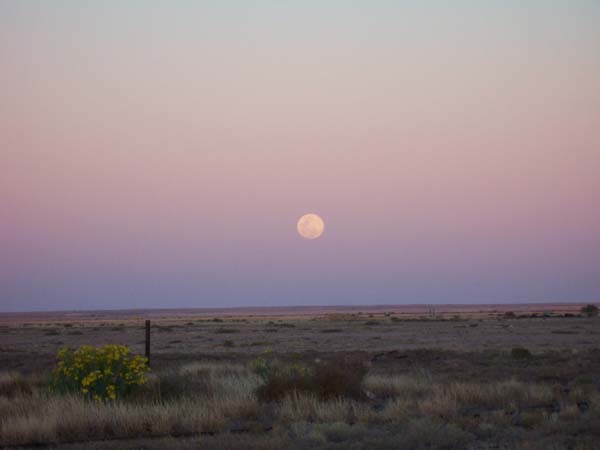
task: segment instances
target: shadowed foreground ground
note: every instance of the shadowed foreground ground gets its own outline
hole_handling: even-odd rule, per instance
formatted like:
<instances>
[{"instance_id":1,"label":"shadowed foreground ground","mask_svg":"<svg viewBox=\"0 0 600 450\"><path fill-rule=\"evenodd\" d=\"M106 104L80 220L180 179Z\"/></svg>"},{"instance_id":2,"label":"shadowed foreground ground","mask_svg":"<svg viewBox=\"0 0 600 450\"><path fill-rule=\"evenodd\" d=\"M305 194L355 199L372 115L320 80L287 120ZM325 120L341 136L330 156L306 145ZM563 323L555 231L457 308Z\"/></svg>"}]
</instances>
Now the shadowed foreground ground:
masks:
<instances>
[{"instance_id":1,"label":"shadowed foreground ground","mask_svg":"<svg viewBox=\"0 0 600 450\"><path fill-rule=\"evenodd\" d=\"M139 320L118 320L104 322L51 321L28 324L14 323L0 328L0 363L4 372L0 377L0 445L70 449L383 449L597 449L600 436L600 319L575 317L515 318L503 313L436 318L369 312L302 317L210 317L155 320L153 335L153 372L149 385L127 400L103 404L48 393L45 377L53 366L55 350L65 345L124 343L141 352L143 335ZM272 386L255 372L256 358L285 367L332 367L323 378L324 389L313 390L286 379ZM365 371L354 377L347 374L352 370ZM337 386L344 386L340 397Z\"/></svg>"}]
</instances>

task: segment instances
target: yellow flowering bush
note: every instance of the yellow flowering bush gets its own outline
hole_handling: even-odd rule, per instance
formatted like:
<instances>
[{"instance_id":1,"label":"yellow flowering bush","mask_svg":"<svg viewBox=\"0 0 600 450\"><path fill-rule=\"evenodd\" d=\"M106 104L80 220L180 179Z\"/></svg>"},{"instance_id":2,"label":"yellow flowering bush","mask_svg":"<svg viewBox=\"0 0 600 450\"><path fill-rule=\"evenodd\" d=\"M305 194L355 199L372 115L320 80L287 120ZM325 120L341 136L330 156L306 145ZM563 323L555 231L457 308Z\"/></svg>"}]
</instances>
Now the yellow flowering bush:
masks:
<instances>
[{"instance_id":1,"label":"yellow flowering bush","mask_svg":"<svg viewBox=\"0 0 600 450\"><path fill-rule=\"evenodd\" d=\"M58 392L78 392L96 401L111 400L124 396L130 392L136 387L145 384L147 380L146 374L149 370L146 358L141 356L131 356L129 347L121 345L107 345L100 347L84 345L75 350L64 348L57 353L57 365L52 375L51 387Z\"/></svg>"}]
</instances>

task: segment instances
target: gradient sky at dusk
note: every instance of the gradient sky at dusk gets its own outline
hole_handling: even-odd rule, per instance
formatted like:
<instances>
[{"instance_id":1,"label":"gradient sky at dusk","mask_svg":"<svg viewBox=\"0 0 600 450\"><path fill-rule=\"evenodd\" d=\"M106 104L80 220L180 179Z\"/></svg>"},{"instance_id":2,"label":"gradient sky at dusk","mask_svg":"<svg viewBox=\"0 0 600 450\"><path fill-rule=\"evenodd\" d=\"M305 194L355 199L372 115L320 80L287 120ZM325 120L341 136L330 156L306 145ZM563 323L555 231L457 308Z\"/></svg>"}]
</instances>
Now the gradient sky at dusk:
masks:
<instances>
[{"instance_id":1,"label":"gradient sky at dusk","mask_svg":"<svg viewBox=\"0 0 600 450\"><path fill-rule=\"evenodd\" d=\"M0 311L28 310L394 303L451 303L600 300L600 3L596 1L267 1L65 1L31 2L0 0ZM311 211L322 216L327 227L321 239L303 240L296 232L296 219Z\"/></svg>"}]
</instances>

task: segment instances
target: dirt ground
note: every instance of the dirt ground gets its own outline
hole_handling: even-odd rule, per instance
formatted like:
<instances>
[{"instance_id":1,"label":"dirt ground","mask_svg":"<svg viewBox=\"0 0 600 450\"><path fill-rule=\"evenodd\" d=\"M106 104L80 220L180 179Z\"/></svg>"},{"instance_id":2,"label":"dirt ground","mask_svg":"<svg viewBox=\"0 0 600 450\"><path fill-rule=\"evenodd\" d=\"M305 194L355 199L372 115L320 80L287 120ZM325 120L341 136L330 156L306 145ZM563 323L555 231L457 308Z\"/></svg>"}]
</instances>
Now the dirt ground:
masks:
<instances>
[{"instance_id":1,"label":"dirt ground","mask_svg":"<svg viewBox=\"0 0 600 450\"><path fill-rule=\"evenodd\" d=\"M525 347L533 353L554 350L581 351L600 347L600 320L575 316L576 309L554 308L543 304L534 313L531 308L512 309L495 307L490 309L437 311L435 317L426 315L427 311L400 311L389 306L385 311L366 308L362 310L311 311L307 314L283 309L278 314L226 315L230 310L222 310L220 315L206 316L197 312L183 314L176 311L152 312L151 350L153 355L178 355L184 359L188 355L257 355L267 352L278 354L300 353L365 352L371 353L423 349L451 350L457 352L474 352L490 350L510 351L514 347ZM119 313L83 314L38 313L37 316L18 315L0 317L0 361L4 369L30 370L48 368L60 347L74 347L85 344L125 344L140 354L144 352L144 316Z\"/></svg>"}]
</instances>

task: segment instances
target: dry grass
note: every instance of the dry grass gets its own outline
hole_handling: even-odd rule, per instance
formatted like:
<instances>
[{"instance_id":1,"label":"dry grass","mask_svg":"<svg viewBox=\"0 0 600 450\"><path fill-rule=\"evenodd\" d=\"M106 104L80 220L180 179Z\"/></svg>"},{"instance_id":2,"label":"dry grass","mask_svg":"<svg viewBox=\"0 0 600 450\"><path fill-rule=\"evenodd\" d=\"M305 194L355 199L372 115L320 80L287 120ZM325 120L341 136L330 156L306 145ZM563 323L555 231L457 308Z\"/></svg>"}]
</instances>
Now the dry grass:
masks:
<instances>
[{"instance_id":1,"label":"dry grass","mask_svg":"<svg viewBox=\"0 0 600 450\"><path fill-rule=\"evenodd\" d=\"M148 385L135 394L134 398L139 402L160 402L193 399L200 401L218 401L238 404L235 409L238 414L242 412L242 404L248 405L247 411L244 417L252 415L256 404L255 391L260 384L260 378L243 365L226 363L216 363L200 361L185 365L177 369L167 370L157 375L150 375Z\"/></svg>"},{"instance_id":2,"label":"dry grass","mask_svg":"<svg viewBox=\"0 0 600 450\"><path fill-rule=\"evenodd\" d=\"M553 393L550 386L544 385L528 384L514 380L509 380L504 382L487 383L451 383L447 385L434 385L426 398L420 402L419 409L423 414L446 417L459 414L466 408L506 409L514 410L524 406L549 404L553 399Z\"/></svg>"},{"instance_id":3,"label":"dry grass","mask_svg":"<svg viewBox=\"0 0 600 450\"><path fill-rule=\"evenodd\" d=\"M297 422L315 422L319 423L338 422L352 423L359 422L368 422L374 413L366 404L353 400L340 398L328 400L322 400L313 395L294 392L288 396L279 404L277 412L278 419L283 423L291 424Z\"/></svg>"},{"instance_id":4,"label":"dry grass","mask_svg":"<svg viewBox=\"0 0 600 450\"><path fill-rule=\"evenodd\" d=\"M369 375L365 380L363 384L364 389L371 394L380 397L407 397L412 398L417 397L421 397L431 390L432 382L431 378L425 375L421 376L399 374L385 375L378 374L374 375Z\"/></svg>"},{"instance_id":5,"label":"dry grass","mask_svg":"<svg viewBox=\"0 0 600 450\"><path fill-rule=\"evenodd\" d=\"M386 402L384 409L376 417L383 422L406 422L413 416L416 407L416 403L414 400L402 399L391 399Z\"/></svg>"},{"instance_id":6,"label":"dry grass","mask_svg":"<svg viewBox=\"0 0 600 450\"><path fill-rule=\"evenodd\" d=\"M510 425L510 420L506 422L507 414L529 407L538 408L550 407L559 400L550 386L525 383L514 380L489 383L436 383L404 375L394 375L390 376L374 375L366 378L365 387L381 398L388 398L383 409L376 417L383 422L404 423L412 419L422 417L441 418L460 421L463 416L484 415L496 425Z\"/></svg>"},{"instance_id":7,"label":"dry grass","mask_svg":"<svg viewBox=\"0 0 600 450\"><path fill-rule=\"evenodd\" d=\"M483 320L475 327L451 321L404 321L398 324L377 315L380 326L365 327L366 315L325 321L297 320L294 327L254 320L232 324L230 319L183 326L166 325L153 334L153 372L148 385L124 401L96 404L77 397L53 395L46 390L44 376L23 374L50 369L60 339L43 336L46 327L0 330L2 367L23 370L0 373L0 445L56 442L60 450L155 449L321 449L335 450L446 449L482 450L497 449L595 450L600 436L600 338L596 319L539 319ZM280 360L282 364L325 369L320 377L304 377L308 387L303 390L293 383L283 383L274 398L256 396L265 379L256 375L250 361L265 349L249 343L265 343L265 325L279 330L263 358ZM60 342L70 346L97 338L128 344L140 352L143 330L130 324L106 335L112 323L97 328L81 327L82 337L61 330ZM215 333L224 325L236 326L236 347L226 350ZM320 364L353 356L371 364L368 374L340 364ZM526 342L531 353L522 358L512 355L510 350ZM131 439L86 443L72 441L126 436ZM40 340L39 353L27 352L32 340ZM439 336L444 336L442 347L422 348L439 342ZM355 351L365 349L365 342L373 343L373 352ZM215 436L194 435L205 431L217 432ZM165 345L178 341L177 347L167 351ZM585 343L572 352L575 344L585 338ZM322 330L337 330L332 335Z\"/></svg>"},{"instance_id":8,"label":"dry grass","mask_svg":"<svg viewBox=\"0 0 600 450\"><path fill-rule=\"evenodd\" d=\"M359 442L362 437L369 432L364 424L349 424L345 422L332 422L330 423L320 423L316 424L304 423L304 436L307 441L329 447L333 444L339 444L345 448L349 444ZM296 433L300 437L303 435Z\"/></svg>"},{"instance_id":9,"label":"dry grass","mask_svg":"<svg viewBox=\"0 0 600 450\"><path fill-rule=\"evenodd\" d=\"M193 375L198 376L207 374L219 376L224 375L246 375L249 373L247 367L242 364L223 362L216 363L211 361L196 361L182 366L179 370L179 373L186 375Z\"/></svg>"},{"instance_id":10,"label":"dry grass","mask_svg":"<svg viewBox=\"0 0 600 450\"><path fill-rule=\"evenodd\" d=\"M250 450L279 450L296 448L297 440L287 432L283 431L259 434L249 433L238 434L224 433L213 435L207 435L186 437L140 438L106 442L108 441L70 444L61 444L56 450L130 450L134 449L159 450Z\"/></svg>"},{"instance_id":11,"label":"dry grass","mask_svg":"<svg viewBox=\"0 0 600 450\"><path fill-rule=\"evenodd\" d=\"M397 433L386 441L387 448L419 450L427 450L431 449L446 450L464 449L469 442L473 441L475 437L470 433L452 424L447 423L436 418L426 418L421 418L408 422L401 428L401 432Z\"/></svg>"},{"instance_id":12,"label":"dry grass","mask_svg":"<svg viewBox=\"0 0 600 450\"><path fill-rule=\"evenodd\" d=\"M219 367L199 364L181 369L187 378L202 377L203 388L193 395L160 400L161 377L153 376L148 387L133 400L101 403L89 401L77 396L57 396L41 390L11 398L0 396L0 443L22 445L49 442L77 441L83 439L97 439L115 437L221 432L231 418L245 418L257 416L259 406L253 394L259 379L247 370L228 366ZM165 374L163 379L167 380L173 374ZM145 394L147 398L141 398L141 394Z\"/></svg>"},{"instance_id":13,"label":"dry grass","mask_svg":"<svg viewBox=\"0 0 600 450\"><path fill-rule=\"evenodd\" d=\"M14 397L30 395L36 388L43 385L46 381L46 377L37 373L31 374L27 376L15 371L11 371L9 372L0 372L0 398L5 397L9 398Z\"/></svg>"},{"instance_id":14,"label":"dry grass","mask_svg":"<svg viewBox=\"0 0 600 450\"><path fill-rule=\"evenodd\" d=\"M156 404L132 404L119 402L102 404L89 402L77 397L38 397L33 400L40 405L24 414L15 414L7 417L1 422L0 435L4 444L31 444L49 442L71 441L112 437L177 434L209 431L213 432L221 430L225 426L227 416L236 413L238 404L230 401L208 402L186 400Z\"/></svg>"},{"instance_id":15,"label":"dry grass","mask_svg":"<svg viewBox=\"0 0 600 450\"><path fill-rule=\"evenodd\" d=\"M51 395L40 382L40 377L25 377L14 372L0 374L0 445L28 445L51 442L58 443L119 437L177 436L208 432L227 433L232 422L255 421L262 416L269 416L274 428L272 438L257 438L257 448L282 445L292 438L310 447L342 448L352 442L363 442L375 449L406 448L448 449L461 448L476 439L490 439L519 430L536 430L543 435L573 435L593 436L600 431L600 396L592 385L579 386L567 394L548 384L528 383L512 379L492 382L441 382L423 372L408 374L371 373L364 379L363 388L370 393L370 400L356 400L343 396L327 399L292 389L276 404L260 404L255 393L262 380L245 365L222 362L197 361L153 375L147 388L129 400L103 403L94 403L75 396ZM558 408L557 412L548 411L547 404ZM164 392L167 385L172 392Z\"/></svg>"}]
</instances>

